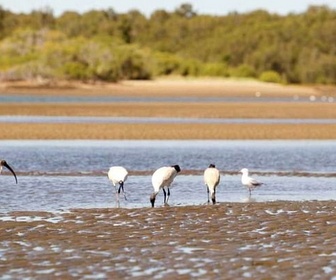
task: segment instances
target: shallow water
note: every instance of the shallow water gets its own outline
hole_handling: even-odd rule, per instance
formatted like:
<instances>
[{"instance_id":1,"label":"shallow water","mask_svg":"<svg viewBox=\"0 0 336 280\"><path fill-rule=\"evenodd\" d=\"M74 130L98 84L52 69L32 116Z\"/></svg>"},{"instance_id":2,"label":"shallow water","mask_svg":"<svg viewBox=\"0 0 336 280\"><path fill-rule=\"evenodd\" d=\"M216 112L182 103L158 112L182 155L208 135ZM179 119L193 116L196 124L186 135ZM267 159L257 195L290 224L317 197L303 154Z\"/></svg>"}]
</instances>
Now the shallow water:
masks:
<instances>
[{"instance_id":1,"label":"shallow water","mask_svg":"<svg viewBox=\"0 0 336 280\"><path fill-rule=\"evenodd\" d=\"M286 97L257 97L253 96L239 97L183 97L139 97L97 96L87 97L89 96L67 96L59 95L50 96L36 95L18 95L12 94L8 95L0 92L0 103L42 103L46 102L51 103L75 103L79 102L84 103L107 103L114 102L112 103L125 102L161 102L165 103L170 102L186 103L193 102L249 102L311 102L308 96L299 98L296 96L290 97L284 96ZM320 100L316 98L315 102L333 102L333 99L326 100L322 98Z\"/></svg>"},{"instance_id":2,"label":"shallow water","mask_svg":"<svg viewBox=\"0 0 336 280\"><path fill-rule=\"evenodd\" d=\"M282 119L272 118L274 119L244 118L198 118L156 117L109 117L75 116L32 116L4 115L0 117L0 122L9 123L193 123L202 124L206 123L231 124L336 124L336 119Z\"/></svg>"},{"instance_id":3,"label":"shallow water","mask_svg":"<svg viewBox=\"0 0 336 280\"><path fill-rule=\"evenodd\" d=\"M336 200L336 187L334 183L336 175L336 141L81 141L41 141L1 141L1 155L17 172L19 184L15 185L14 178L7 172L1 178L0 212L23 210L43 210L48 211L65 210L73 208L117 207L114 190L106 175L110 165L121 165L128 168L130 175L125 185L127 201L121 198L121 206L126 208L149 207L149 196L152 191L151 174L160 166L179 164L182 170L172 185L170 201L170 205L198 205L207 203L207 196L202 176L205 168L211 163L215 163L222 175L217 194L217 202L246 202L248 197L247 190L241 186L239 170L244 167L249 168L253 176L265 184L253 192L251 200L259 202L286 200L302 201L307 200ZM156 205L161 207L163 196L161 192L157 198Z\"/></svg>"}]
</instances>

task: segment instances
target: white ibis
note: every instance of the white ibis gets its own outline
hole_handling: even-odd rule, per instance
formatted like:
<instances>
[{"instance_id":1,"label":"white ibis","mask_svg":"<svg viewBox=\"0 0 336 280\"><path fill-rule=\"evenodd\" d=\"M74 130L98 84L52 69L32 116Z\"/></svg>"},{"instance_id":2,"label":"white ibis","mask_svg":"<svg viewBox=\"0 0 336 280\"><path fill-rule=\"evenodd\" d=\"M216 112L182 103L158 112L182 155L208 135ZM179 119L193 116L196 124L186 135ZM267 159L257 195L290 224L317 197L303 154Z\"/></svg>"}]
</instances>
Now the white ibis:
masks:
<instances>
[{"instance_id":1,"label":"white ibis","mask_svg":"<svg viewBox=\"0 0 336 280\"><path fill-rule=\"evenodd\" d=\"M218 169L216 168L214 164L210 164L208 168L204 170L204 180L205 184L207 187L208 199L208 203L210 203L210 195L211 197L212 203L215 204L216 202L216 198L215 196L216 192L216 188L218 185L220 181L220 173Z\"/></svg>"},{"instance_id":2,"label":"white ibis","mask_svg":"<svg viewBox=\"0 0 336 280\"><path fill-rule=\"evenodd\" d=\"M125 200L127 200L124 190L124 184L127 179L128 175L128 172L124 167L120 166L111 166L108 172L108 177L109 179L112 183L115 188L116 192L117 201L119 204L119 196L121 191L123 192ZM119 186L117 190L117 185Z\"/></svg>"},{"instance_id":3,"label":"white ibis","mask_svg":"<svg viewBox=\"0 0 336 280\"><path fill-rule=\"evenodd\" d=\"M13 174L17 185L17 183L18 183L16 175L13 169L9 166L5 160L1 160L0 163L0 173L2 172L2 168L5 167Z\"/></svg>"},{"instance_id":4,"label":"white ibis","mask_svg":"<svg viewBox=\"0 0 336 280\"><path fill-rule=\"evenodd\" d=\"M160 190L161 189L163 190L164 198L164 205L168 205L168 202L170 194L170 190L169 188L171 184L176 176L181 170L179 166L180 165L174 165L172 166L162 167L158 169L153 173L152 178L152 183L154 190L150 197L150 201L153 208L154 206L156 197ZM167 194L165 189L165 188L167 188Z\"/></svg>"},{"instance_id":5,"label":"white ibis","mask_svg":"<svg viewBox=\"0 0 336 280\"><path fill-rule=\"evenodd\" d=\"M241 181L244 186L248 188L249 192L250 197L251 196L251 192L257 187L263 184L264 183L259 182L251 177L248 176L249 172L247 168L242 168L240 172L242 173L242 176Z\"/></svg>"}]
</instances>

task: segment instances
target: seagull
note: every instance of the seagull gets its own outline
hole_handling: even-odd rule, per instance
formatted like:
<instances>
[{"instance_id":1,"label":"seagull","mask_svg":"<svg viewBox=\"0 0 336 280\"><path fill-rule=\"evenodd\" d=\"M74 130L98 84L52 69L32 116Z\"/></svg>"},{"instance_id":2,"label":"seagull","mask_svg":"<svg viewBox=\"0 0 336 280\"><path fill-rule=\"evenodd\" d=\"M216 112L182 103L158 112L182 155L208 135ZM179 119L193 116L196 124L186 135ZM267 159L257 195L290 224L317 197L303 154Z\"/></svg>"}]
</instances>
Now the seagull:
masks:
<instances>
[{"instance_id":1,"label":"seagull","mask_svg":"<svg viewBox=\"0 0 336 280\"><path fill-rule=\"evenodd\" d=\"M0 163L0 174L2 171L3 167L6 167L14 176L16 183L16 184L18 183L16 175L13 169L9 166L5 160L1 160Z\"/></svg>"},{"instance_id":2,"label":"seagull","mask_svg":"<svg viewBox=\"0 0 336 280\"><path fill-rule=\"evenodd\" d=\"M108 172L108 177L109 179L112 183L115 188L116 192L117 203L119 204L119 196L121 191L123 192L125 200L127 200L124 190L124 184L127 179L128 175L128 171L123 167L121 166L111 166ZM117 185L119 185L118 189L117 190Z\"/></svg>"},{"instance_id":3,"label":"seagull","mask_svg":"<svg viewBox=\"0 0 336 280\"><path fill-rule=\"evenodd\" d=\"M207 185L208 201L208 205L210 202L210 195L211 197L212 203L214 204L216 203L216 199L215 195L216 191L216 188L220 181L220 175L219 171L215 166L214 164L210 164L208 168L204 170L204 180L206 187Z\"/></svg>"},{"instance_id":4,"label":"seagull","mask_svg":"<svg viewBox=\"0 0 336 280\"><path fill-rule=\"evenodd\" d=\"M164 205L168 205L169 195L170 197L170 192L169 188L171 184L176 176L181 170L179 166L180 165L174 165L172 166L162 167L158 169L153 173L152 178L152 183L154 190L150 197L150 201L153 208L154 206L156 197L160 190L161 189L163 190L164 196ZM165 188L167 188L167 191L168 197L167 197Z\"/></svg>"},{"instance_id":5,"label":"seagull","mask_svg":"<svg viewBox=\"0 0 336 280\"><path fill-rule=\"evenodd\" d=\"M259 182L251 177L248 176L249 171L248 170L247 168L242 168L240 172L242 173L242 176L241 181L243 185L249 189L249 196L251 196L251 194L252 190L259 186L263 184L264 183Z\"/></svg>"}]
</instances>

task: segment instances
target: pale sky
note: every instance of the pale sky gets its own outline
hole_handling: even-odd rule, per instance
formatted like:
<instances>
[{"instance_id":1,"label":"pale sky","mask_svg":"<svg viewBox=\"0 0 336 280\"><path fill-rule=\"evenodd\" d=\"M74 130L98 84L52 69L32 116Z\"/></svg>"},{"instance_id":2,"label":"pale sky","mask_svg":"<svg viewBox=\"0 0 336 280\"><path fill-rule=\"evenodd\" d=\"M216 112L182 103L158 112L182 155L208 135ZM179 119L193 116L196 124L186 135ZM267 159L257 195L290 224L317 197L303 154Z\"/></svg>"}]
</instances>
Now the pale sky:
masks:
<instances>
[{"instance_id":1,"label":"pale sky","mask_svg":"<svg viewBox=\"0 0 336 280\"><path fill-rule=\"evenodd\" d=\"M199 14L224 15L232 11L242 12L246 12L258 9L262 9L281 14L286 14L291 12L298 13L305 11L309 5L327 5L331 8L336 9L336 0L281 0L277 1L265 0L237 0L233 1L217 0L170 0L168 1L150 0L66 0L0 0L0 6L5 9L15 12L21 12L28 13L32 11L47 7L52 8L54 15L58 16L65 11L75 11L82 13L94 9L105 9L112 8L118 13L122 13L127 12L132 9L136 9L148 17L154 10L163 9L167 11L173 11L183 3L188 3L192 5L194 10Z\"/></svg>"}]
</instances>

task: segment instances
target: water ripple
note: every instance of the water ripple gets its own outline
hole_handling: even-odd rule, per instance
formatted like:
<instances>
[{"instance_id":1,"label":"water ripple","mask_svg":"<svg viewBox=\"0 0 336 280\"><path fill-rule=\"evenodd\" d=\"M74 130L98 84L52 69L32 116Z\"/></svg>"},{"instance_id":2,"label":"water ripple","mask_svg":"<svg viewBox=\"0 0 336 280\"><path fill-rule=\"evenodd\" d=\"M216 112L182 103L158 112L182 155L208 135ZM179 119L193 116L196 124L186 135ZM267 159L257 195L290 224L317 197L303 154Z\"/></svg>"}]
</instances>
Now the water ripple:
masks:
<instances>
[{"instance_id":1,"label":"water ripple","mask_svg":"<svg viewBox=\"0 0 336 280\"><path fill-rule=\"evenodd\" d=\"M0 118L0 122L9 123L163 123L191 123L202 124L206 123L217 124L336 124L336 119L293 119L263 118L199 118L159 117L119 117L77 116L36 116L14 115L2 115Z\"/></svg>"}]
</instances>

